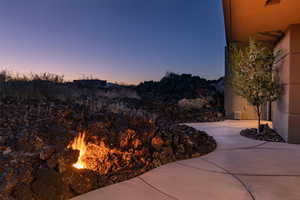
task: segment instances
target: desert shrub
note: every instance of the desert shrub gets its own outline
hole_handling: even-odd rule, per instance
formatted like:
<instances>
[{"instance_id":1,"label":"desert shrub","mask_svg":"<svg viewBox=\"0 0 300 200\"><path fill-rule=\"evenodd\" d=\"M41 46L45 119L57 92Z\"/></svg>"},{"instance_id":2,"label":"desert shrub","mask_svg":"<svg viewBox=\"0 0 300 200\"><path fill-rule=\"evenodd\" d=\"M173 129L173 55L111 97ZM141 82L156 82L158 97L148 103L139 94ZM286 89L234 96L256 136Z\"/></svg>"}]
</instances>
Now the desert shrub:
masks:
<instances>
[{"instance_id":1,"label":"desert shrub","mask_svg":"<svg viewBox=\"0 0 300 200\"><path fill-rule=\"evenodd\" d=\"M179 101L178 100L178 104L181 108L189 110L194 109L200 109L206 107L204 106L208 106L209 102L206 98L197 98L193 99L183 99Z\"/></svg>"},{"instance_id":2,"label":"desert shrub","mask_svg":"<svg viewBox=\"0 0 300 200\"><path fill-rule=\"evenodd\" d=\"M136 91L137 90L131 89L133 88L120 87L118 88L109 89L103 90L99 90L95 92L96 97L97 96L106 97L111 99L120 98L125 98L140 99L140 97Z\"/></svg>"},{"instance_id":3,"label":"desert shrub","mask_svg":"<svg viewBox=\"0 0 300 200\"><path fill-rule=\"evenodd\" d=\"M19 74L14 75L5 70L0 73L0 98L15 97L19 99L22 98L28 99L57 98L62 98L71 95L69 89L63 82L63 76L61 76L49 73L37 74L32 74L28 76L24 75L20 76Z\"/></svg>"},{"instance_id":4,"label":"desert shrub","mask_svg":"<svg viewBox=\"0 0 300 200\"><path fill-rule=\"evenodd\" d=\"M3 71L0 72L0 83L6 82L7 81L11 79L11 77L8 71L3 70Z\"/></svg>"}]
</instances>

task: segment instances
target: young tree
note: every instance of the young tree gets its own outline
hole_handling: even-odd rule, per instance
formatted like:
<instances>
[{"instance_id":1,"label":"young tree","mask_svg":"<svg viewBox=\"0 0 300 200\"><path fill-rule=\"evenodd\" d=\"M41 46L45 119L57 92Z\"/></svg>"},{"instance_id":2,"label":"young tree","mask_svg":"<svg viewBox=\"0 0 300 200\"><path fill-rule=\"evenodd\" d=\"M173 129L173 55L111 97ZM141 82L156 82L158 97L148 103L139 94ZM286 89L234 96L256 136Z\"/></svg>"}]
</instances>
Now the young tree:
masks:
<instances>
[{"instance_id":1,"label":"young tree","mask_svg":"<svg viewBox=\"0 0 300 200\"><path fill-rule=\"evenodd\" d=\"M253 39L249 39L249 45L245 47L239 47L232 45L230 48L230 82L236 94L246 99L249 103L255 107L258 119L258 132L259 132L261 120L261 115L262 105L276 100L279 98L281 89L279 82L274 77L274 64L280 52L274 52L272 47L256 41Z\"/></svg>"}]
</instances>

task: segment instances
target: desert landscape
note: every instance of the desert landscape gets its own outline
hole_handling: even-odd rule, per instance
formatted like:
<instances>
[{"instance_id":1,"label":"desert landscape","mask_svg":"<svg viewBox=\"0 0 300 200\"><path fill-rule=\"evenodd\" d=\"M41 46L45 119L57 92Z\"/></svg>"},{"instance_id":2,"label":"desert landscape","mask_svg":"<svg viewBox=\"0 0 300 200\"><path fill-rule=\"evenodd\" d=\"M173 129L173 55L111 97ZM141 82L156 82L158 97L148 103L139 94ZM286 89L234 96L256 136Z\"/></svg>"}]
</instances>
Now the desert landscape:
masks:
<instances>
[{"instance_id":1,"label":"desert landscape","mask_svg":"<svg viewBox=\"0 0 300 200\"><path fill-rule=\"evenodd\" d=\"M100 80L79 80L71 82L65 82L62 77L48 73L26 77L16 77L3 70L0 83L1 93L0 108L1 112L0 123L0 167L1 175L0 180L1 186L0 191L1 199L34 199L39 200L68 199L75 196L98 188L129 179L164 164L177 160L201 156L213 151L217 145L214 138L203 132L187 126L181 123L200 121L204 122L223 120L223 106L222 79L215 81L208 81L199 77L186 74L168 74L159 81L144 82L138 85L127 86L108 83Z\"/></svg>"}]
</instances>

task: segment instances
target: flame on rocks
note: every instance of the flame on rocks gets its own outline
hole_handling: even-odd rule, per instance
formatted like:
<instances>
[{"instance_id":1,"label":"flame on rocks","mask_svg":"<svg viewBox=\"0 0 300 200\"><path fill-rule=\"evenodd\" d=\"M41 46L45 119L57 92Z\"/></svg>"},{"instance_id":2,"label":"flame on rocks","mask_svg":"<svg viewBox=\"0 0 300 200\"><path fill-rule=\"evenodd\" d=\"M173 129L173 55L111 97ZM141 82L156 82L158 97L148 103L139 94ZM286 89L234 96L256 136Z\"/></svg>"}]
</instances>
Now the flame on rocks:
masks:
<instances>
[{"instance_id":1,"label":"flame on rocks","mask_svg":"<svg viewBox=\"0 0 300 200\"><path fill-rule=\"evenodd\" d=\"M81 169L86 168L85 164L83 160L83 156L84 156L87 150L87 146L85 141L86 133L84 132L81 133L80 132L68 146L68 148L72 148L74 150L79 150L80 153L77 162L72 166L78 169Z\"/></svg>"}]
</instances>

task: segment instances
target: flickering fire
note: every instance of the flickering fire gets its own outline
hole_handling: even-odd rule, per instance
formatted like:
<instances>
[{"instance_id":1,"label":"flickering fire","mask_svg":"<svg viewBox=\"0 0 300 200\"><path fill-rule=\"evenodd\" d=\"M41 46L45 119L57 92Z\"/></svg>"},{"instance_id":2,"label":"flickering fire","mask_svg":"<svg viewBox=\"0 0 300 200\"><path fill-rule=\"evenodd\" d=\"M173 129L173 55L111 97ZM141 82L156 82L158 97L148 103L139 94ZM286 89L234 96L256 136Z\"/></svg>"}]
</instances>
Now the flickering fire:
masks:
<instances>
[{"instance_id":1,"label":"flickering fire","mask_svg":"<svg viewBox=\"0 0 300 200\"><path fill-rule=\"evenodd\" d=\"M80 153L77 162L72 166L78 169L81 169L86 168L85 164L83 160L83 156L85 155L87 148L86 142L85 141L86 133L84 132L81 133L80 132L68 146L68 148L72 148L74 150L79 150Z\"/></svg>"}]
</instances>

